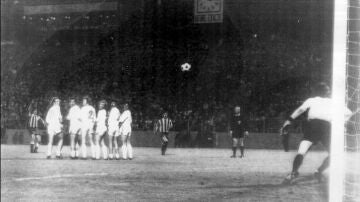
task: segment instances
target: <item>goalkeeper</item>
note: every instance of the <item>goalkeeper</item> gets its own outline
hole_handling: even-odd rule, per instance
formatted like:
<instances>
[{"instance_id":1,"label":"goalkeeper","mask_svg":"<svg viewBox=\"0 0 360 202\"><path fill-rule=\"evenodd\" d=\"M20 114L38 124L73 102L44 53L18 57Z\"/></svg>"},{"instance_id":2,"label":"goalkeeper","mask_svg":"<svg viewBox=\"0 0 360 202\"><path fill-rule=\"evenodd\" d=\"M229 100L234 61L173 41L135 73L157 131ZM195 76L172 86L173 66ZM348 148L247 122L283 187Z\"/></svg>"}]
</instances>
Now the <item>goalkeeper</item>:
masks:
<instances>
[{"instance_id":1,"label":"goalkeeper","mask_svg":"<svg viewBox=\"0 0 360 202\"><path fill-rule=\"evenodd\" d=\"M285 132L294 119L298 118L301 114L306 113L306 120L303 126L303 131L304 135L302 140L299 145L298 152L294 159L293 163L292 172L285 178L284 183L289 183L299 175L298 170L302 163L304 157L312 145L321 142L328 152L330 152L330 142L331 120L331 112L332 102L330 96L330 90L329 86L324 83L318 83L313 90L315 96L306 100L301 106L294 111L288 119L283 125L281 129L281 135ZM314 174L314 175L320 182L322 177L322 173L329 165L329 159L330 155L328 155ZM345 118L349 118L351 116L351 112L347 107L345 110Z\"/></svg>"}]
</instances>

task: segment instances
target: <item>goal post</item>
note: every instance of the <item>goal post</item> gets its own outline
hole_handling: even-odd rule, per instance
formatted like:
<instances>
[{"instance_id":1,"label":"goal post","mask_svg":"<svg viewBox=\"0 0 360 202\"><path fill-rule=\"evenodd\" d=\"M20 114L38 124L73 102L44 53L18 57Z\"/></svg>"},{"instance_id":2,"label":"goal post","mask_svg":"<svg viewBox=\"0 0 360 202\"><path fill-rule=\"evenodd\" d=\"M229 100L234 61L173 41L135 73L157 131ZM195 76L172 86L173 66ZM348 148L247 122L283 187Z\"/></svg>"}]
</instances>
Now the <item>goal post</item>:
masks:
<instances>
[{"instance_id":1,"label":"goal post","mask_svg":"<svg viewBox=\"0 0 360 202\"><path fill-rule=\"evenodd\" d=\"M330 170L329 191L329 202L341 202L343 198L344 186L343 182L344 178L344 139L345 129L344 125L345 119L341 114L344 114L345 99L346 79L346 54L347 28L348 8L348 4L347 0L334 0L334 7L333 40L332 83L332 100L333 98L332 117L331 146Z\"/></svg>"}]
</instances>

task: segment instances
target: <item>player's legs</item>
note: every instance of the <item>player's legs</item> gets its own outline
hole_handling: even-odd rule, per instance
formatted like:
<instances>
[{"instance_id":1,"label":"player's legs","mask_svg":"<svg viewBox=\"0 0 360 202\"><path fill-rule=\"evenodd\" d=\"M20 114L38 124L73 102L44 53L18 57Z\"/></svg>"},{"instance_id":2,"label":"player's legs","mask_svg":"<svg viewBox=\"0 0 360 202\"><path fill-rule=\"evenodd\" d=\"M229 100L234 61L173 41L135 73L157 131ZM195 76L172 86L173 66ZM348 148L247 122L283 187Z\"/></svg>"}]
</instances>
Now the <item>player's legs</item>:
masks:
<instances>
[{"instance_id":1,"label":"player's legs","mask_svg":"<svg viewBox=\"0 0 360 202\"><path fill-rule=\"evenodd\" d=\"M52 151L53 139L55 134L51 131L48 130L48 145L47 154L47 158L50 159L51 157Z\"/></svg>"},{"instance_id":2,"label":"player's legs","mask_svg":"<svg viewBox=\"0 0 360 202\"><path fill-rule=\"evenodd\" d=\"M243 158L244 156L244 137L240 138L239 137L239 141L241 156L239 157Z\"/></svg>"},{"instance_id":3,"label":"player's legs","mask_svg":"<svg viewBox=\"0 0 360 202\"><path fill-rule=\"evenodd\" d=\"M236 151L239 140L238 138L234 137L232 139L232 147L233 155L230 157L232 158L236 157Z\"/></svg>"},{"instance_id":4,"label":"player's legs","mask_svg":"<svg viewBox=\"0 0 360 202\"><path fill-rule=\"evenodd\" d=\"M165 154L167 148L168 142L168 137L167 133L162 133L161 136L161 143L162 143L161 147L161 151L162 155L166 155Z\"/></svg>"},{"instance_id":5,"label":"player's legs","mask_svg":"<svg viewBox=\"0 0 360 202\"><path fill-rule=\"evenodd\" d=\"M90 142L91 153L93 161L95 158L96 160L96 152L95 145L96 141L94 141L94 135L90 129L88 135L88 136L90 140L89 142Z\"/></svg>"},{"instance_id":6,"label":"player's legs","mask_svg":"<svg viewBox=\"0 0 360 202\"><path fill-rule=\"evenodd\" d=\"M122 134L121 136L122 140L122 153L123 159L127 159L132 160L133 156L133 149L131 143L130 136L131 138L131 132L127 132L126 134Z\"/></svg>"},{"instance_id":7,"label":"player's legs","mask_svg":"<svg viewBox=\"0 0 360 202\"><path fill-rule=\"evenodd\" d=\"M298 152L294 159L293 163L292 172L285 178L285 182L287 183L290 182L299 175L298 170L300 167L303 161L304 156L308 151L312 145L313 144L311 141L307 140L302 140L300 143L298 150Z\"/></svg>"},{"instance_id":8,"label":"player's legs","mask_svg":"<svg viewBox=\"0 0 360 202\"><path fill-rule=\"evenodd\" d=\"M298 170L302 163L303 159L305 155L308 151L312 145L313 143L311 141L307 140L302 140L300 143L298 150L298 152L294 159L292 172L298 172Z\"/></svg>"},{"instance_id":9,"label":"player's legs","mask_svg":"<svg viewBox=\"0 0 360 202\"><path fill-rule=\"evenodd\" d=\"M41 142L41 136L38 134L36 134L35 137L35 142L34 153L37 153L38 152L39 144L40 140Z\"/></svg>"},{"instance_id":10,"label":"player's legs","mask_svg":"<svg viewBox=\"0 0 360 202\"><path fill-rule=\"evenodd\" d=\"M101 145L102 152L103 156L103 159L107 160L108 158L108 150L105 140L105 133L100 137L99 144L100 145Z\"/></svg>"},{"instance_id":11,"label":"player's legs","mask_svg":"<svg viewBox=\"0 0 360 202\"><path fill-rule=\"evenodd\" d=\"M62 158L61 153L62 148L63 144L63 134L64 133L61 132L57 133L58 138L59 138L58 142L57 147L56 157L58 158Z\"/></svg>"},{"instance_id":12,"label":"player's legs","mask_svg":"<svg viewBox=\"0 0 360 202\"><path fill-rule=\"evenodd\" d=\"M110 160L113 159L113 142L115 138L114 132L110 132L112 133L109 133L109 158Z\"/></svg>"},{"instance_id":13,"label":"player's legs","mask_svg":"<svg viewBox=\"0 0 360 202\"><path fill-rule=\"evenodd\" d=\"M117 133L114 137L114 149L115 157L118 161L120 159L119 144L119 142L120 138L118 134Z\"/></svg>"},{"instance_id":14,"label":"player's legs","mask_svg":"<svg viewBox=\"0 0 360 202\"><path fill-rule=\"evenodd\" d=\"M88 130L84 128L84 129L81 130L81 146L82 158L85 159L87 158L87 152L86 143L86 139L88 131Z\"/></svg>"},{"instance_id":15,"label":"player's legs","mask_svg":"<svg viewBox=\"0 0 360 202\"><path fill-rule=\"evenodd\" d=\"M127 136L122 134L121 136L122 146L121 148L122 152L122 157L124 160L127 159L127 152L128 154L127 148L128 150L127 145Z\"/></svg>"},{"instance_id":16,"label":"player's legs","mask_svg":"<svg viewBox=\"0 0 360 202\"><path fill-rule=\"evenodd\" d=\"M30 153L34 153L34 149L35 139L35 131L31 129L29 130L31 134L30 145Z\"/></svg>"},{"instance_id":17,"label":"player's legs","mask_svg":"<svg viewBox=\"0 0 360 202\"><path fill-rule=\"evenodd\" d=\"M81 138L81 130L79 130L75 135L74 152L75 150L75 159L77 159L78 158L80 154Z\"/></svg>"},{"instance_id":18,"label":"player's legs","mask_svg":"<svg viewBox=\"0 0 360 202\"><path fill-rule=\"evenodd\" d=\"M76 136L77 135L72 132L70 132L70 149L71 155L70 153L70 158L73 159L75 158L75 147L76 143L75 142Z\"/></svg>"},{"instance_id":19,"label":"player's legs","mask_svg":"<svg viewBox=\"0 0 360 202\"><path fill-rule=\"evenodd\" d=\"M125 135L126 137L126 144L128 159L131 160L132 160L133 156L133 149L131 143L131 132L130 132ZM166 146L165 149L166 151ZM167 146L167 143L166 144Z\"/></svg>"}]
</instances>

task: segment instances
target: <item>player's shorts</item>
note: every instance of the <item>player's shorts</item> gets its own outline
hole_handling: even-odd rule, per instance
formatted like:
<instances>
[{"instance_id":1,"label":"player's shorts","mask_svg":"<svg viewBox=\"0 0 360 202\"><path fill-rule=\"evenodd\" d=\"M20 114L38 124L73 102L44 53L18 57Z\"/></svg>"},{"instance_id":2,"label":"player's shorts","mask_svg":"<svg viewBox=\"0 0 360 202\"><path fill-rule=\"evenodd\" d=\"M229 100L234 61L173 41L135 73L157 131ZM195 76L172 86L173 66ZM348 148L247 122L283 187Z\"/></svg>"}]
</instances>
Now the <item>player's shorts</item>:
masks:
<instances>
[{"instance_id":1,"label":"player's shorts","mask_svg":"<svg viewBox=\"0 0 360 202\"><path fill-rule=\"evenodd\" d=\"M104 135L105 132L107 132L107 127L104 125L97 125L96 130L96 134L100 135Z\"/></svg>"},{"instance_id":2,"label":"player's shorts","mask_svg":"<svg viewBox=\"0 0 360 202\"><path fill-rule=\"evenodd\" d=\"M79 134L81 131L81 127L77 124L70 124L69 129L69 133L72 134Z\"/></svg>"},{"instance_id":3,"label":"player's shorts","mask_svg":"<svg viewBox=\"0 0 360 202\"><path fill-rule=\"evenodd\" d=\"M93 133L93 129L94 125L93 123L84 123L83 125L82 123L81 129L82 133L84 134L82 135L86 135L83 133L87 132L89 134Z\"/></svg>"},{"instance_id":4,"label":"player's shorts","mask_svg":"<svg viewBox=\"0 0 360 202\"><path fill-rule=\"evenodd\" d=\"M47 131L48 134L52 135L56 135L60 133L61 131L62 133L62 131L61 127L54 127L48 126Z\"/></svg>"},{"instance_id":5,"label":"player's shorts","mask_svg":"<svg viewBox=\"0 0 360 202\"><path fill-rule=\"evenodd\" d=\"M119 136L120 134L118 125L112 124L113 125L109 125L108 130L108 135L111 136Z\"/></svg>"},{"instance_id":6,"label":"player's shorts","mask_svg":"<svg viewBox=\"0 0 360 202\"><path fill-rule=\"evenodd\" d=\"M236 138L236 139L240 138L244 138L244 132L237 132L233 131L232 136L232 138Z\"/></svg>"},{"instance_id":7,"label":"player's shorts","mask_svg":"<svg viewBox=\"0 0 360 202\"><path fill-rule=\"evenodd\" d=\"M330 122L322 120L314 119L305 122L303 126L303 134L304 132L303 140L307 140L313 142L311 143L316 144L321 141L322 145L328 149L329 149L330 143L330 136L331 126Z\"/></svg>"},{"instance_id":8,"label":"player's shorts","mask_svg":"<svg viewBox=\"0 0 360 202\"><path fill-rule=\"evenodd\" d=\"M120 132L119 130L121 136L122 135L126 135L130 136L131 134L131 128L129 127L120 127Z\"/></svg>"},{"instance_id":9,"label":"player's shorts","mask_svg":"<svg viewBox=\"0 0 360 202\"><path fill-rule=\"evenodd\" d=\"M40 135L41 132L40 131L38 128L29 127L28 130L30 134L30 135L35 134L36 135Z\"/></svg>"},{"instance_id":10,"label":"player's shorts","mask_svg":"<svg viewBox=\"0 0 360 202\"><path fill-rule=\"evenodd\" d=\"M169 134L166 132L162 132L160 136L161 138L161 143L164 144L162 143L167 143L169 140L169 136L168 138Z\"/></svg>"}]
</instances>

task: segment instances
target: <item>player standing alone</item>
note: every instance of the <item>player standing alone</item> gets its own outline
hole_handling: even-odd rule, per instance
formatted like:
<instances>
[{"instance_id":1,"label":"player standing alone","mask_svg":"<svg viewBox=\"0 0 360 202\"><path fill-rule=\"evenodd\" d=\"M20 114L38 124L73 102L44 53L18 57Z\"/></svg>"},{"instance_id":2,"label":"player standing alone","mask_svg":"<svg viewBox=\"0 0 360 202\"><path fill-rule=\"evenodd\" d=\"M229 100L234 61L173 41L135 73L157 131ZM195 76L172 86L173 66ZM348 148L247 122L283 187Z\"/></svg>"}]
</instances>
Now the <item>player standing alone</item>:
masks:
<instances>
[{"instance_id":1,"label":"player standing alone","mask_svg":"<svg viewBox=\"0 0 360 202\"><path fill-rule=\"evenodd\" d=\"M57 147L56 158L60 159L62 158L61 154L61 150L63 145L63 139L62 126L63 128L62 121L62 117L60 109L60 99L56 97L54 97L51 102L52 105L48 111L46 118L48 138L48 144L47 159L51 159L52 148L54 136L58 136L59 138Z\"/></svg>"},{"instance_id":2,"label":"player standing alone","mask_svg":"<svg viewBox=\"0 0 360 202\"><path fill-rule=\"evenodd\" d=\"M164 155L166 151L169 139L168 134L169 134L169 130L173 127L172 121L168 118L168 113L166 112L164 112L163 117L157 121L157 123L155 127L155 132L159 132L160 133L161 143L161 154Z\"/></svg>"},{"instance_id":3,"label":"player standing alone","mask_svg":"<svg viewBox=\"0 0 360 202\"><path fill-rule=\"evenodd\" d=\"M130 139L132 130L131 128L132 120L131 112L130 111L127 103L125 103L123 107L124 110L119 119L120 128L120 132L122 141L122 157L125 161L127 159L132 160L133 156L133 151Z\"/></svg>"},{"instance_id":4,"label":"player standing alone","mask_svg":"<svg viewBox=\"0 0 360 202\"><path fill-rule=\"evenodd\" d=\"M314 91L315 97L310 98L305 101L301 106L294 111L288 119L283 125L281 129L281 133L287 130L288 126L297 118L303 113L307 113L307 119L303 127L303 131L304 135L302 140L299 145L298 152L294 159L293 163L292 172L285 178L284 183L290 183L299 175L298 170L302 163L305 155L313 144L318 144L316 143L321 142L328 152L330 152L330 143L331 139L330 135L331 125L331 114L332 102L330 98L330 88L324 83L320 83L314 87ZM330 153L324 160L321 165L316 171L314 175L320 182L322 177L322 173L329 165L329 161ZM346 113L345 116L346 119L350 117L351 112L347 107L345 110Z\"/></svg>"},{"instance_id":5,"label":"player standing alone","mask_svg":"<svg viewBox=\"0 0 360 202\"><path fill-rule=\"evenodd\" d=\"M81 132L81 112L80 108L76 103L74 98L70 98L70 104L69 102L70 108L69 112L67 116L67 120L69 120L69 124L70 144L70 148L71 152L70 157L72 159L78 158L79 154L79 152L77 146L79 143Z\"/></svg>"},{"instance_id":6,"label":"player standing alone","mask_svg":"<svg viewBox=\"0 0 360 202\"><path fill-rule=\"evenodd\" d=\"M38 110L36 109L34 109L32 113L29 114L29 130L31 134L30 151L32 153L37 153L37 152L39 145L40 138L39 129L39 124L40 120L43 124L44 125L46 125L44 120L38 115Z\"/></svg>"},{"instance_id":7,"label":"player standing alone","mask_svg":"<svg viewBox=\"0 0 360 202\"><path fill-rule=\"evenodd\" d=\"M247 130L246 129L246 123L242 115L241 114L241 110L240 106L235 106L233 116L231 117L230 124L230 134L232 137L232 144L233 142L232 148L233 154L231 157L231 158L235 158L236 156L236 151L238 144L240 144L240 148L241 154L240 158L244 157L244 138L245 134L247 137L249 134Z\"/></svg>"}]
</instances>

